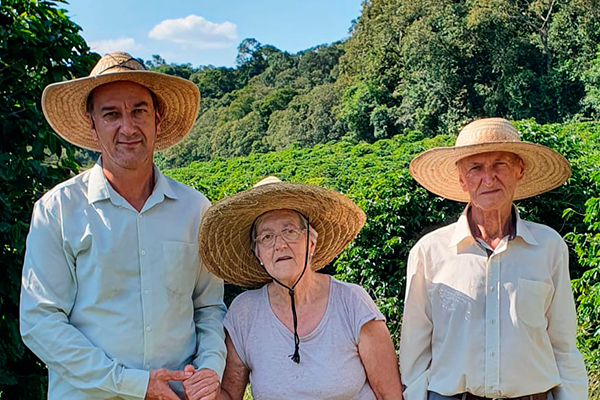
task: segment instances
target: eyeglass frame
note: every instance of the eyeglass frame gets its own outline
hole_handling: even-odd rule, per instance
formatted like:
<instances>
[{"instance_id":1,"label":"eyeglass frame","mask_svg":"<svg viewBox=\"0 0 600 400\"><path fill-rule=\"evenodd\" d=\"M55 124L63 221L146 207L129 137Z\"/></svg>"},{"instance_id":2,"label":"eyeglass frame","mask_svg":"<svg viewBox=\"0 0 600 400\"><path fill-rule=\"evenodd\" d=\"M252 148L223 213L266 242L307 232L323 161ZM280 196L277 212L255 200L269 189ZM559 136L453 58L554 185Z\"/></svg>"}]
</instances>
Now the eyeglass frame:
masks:
<instances>
[{"instance_id":1,"label":"eyeglass frame","mask_svg":"<svg viewBox=\"0 0 600 400\"><path fill-rule=\"evenodd\" d=\"M277 236L287 243L296 243L300 241L301 234L307 233L308 229L304 228L303 229L291 228L284 228L278 233L267 233L256 236L253 239L256 244L262 247L268 248L272 248L275 244L277 240ZM293 240L284 238L284 233L282 233L286 231L297 232L299 235L298 239ZM273 242L271 245L267 245L263 244L261 238L267 235L274 235Z\"/></svg>"}]
</instances>

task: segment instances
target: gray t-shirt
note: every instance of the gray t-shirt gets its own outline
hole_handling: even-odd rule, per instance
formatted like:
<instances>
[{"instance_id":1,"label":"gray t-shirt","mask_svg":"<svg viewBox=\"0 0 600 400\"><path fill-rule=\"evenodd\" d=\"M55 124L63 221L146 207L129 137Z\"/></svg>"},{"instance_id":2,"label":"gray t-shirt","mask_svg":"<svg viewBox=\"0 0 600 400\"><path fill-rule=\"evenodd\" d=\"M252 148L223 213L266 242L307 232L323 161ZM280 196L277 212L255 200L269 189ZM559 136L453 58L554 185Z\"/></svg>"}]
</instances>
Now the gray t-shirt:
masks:
<instances>
[{"instance_id":1,"label":"gray t-shirt","mask_svg":"<svg viewBox=\"0 0 600 400\"><path fill-rule=\"evenodd\" d=\"M275 315L270 307L266 285L259 289L242 293L233 301L224 320L224 325L242 362L249 371L253 398L259 400L294 398L299 399L375 399L358 352L358 341L361 326L370 320L386 320L373 301L362 287L331 278L328 304L323 318L312 332L300 338L300 364L293 362L289 356L294 350L294 335Z\"/></svg>"}]
</instances>

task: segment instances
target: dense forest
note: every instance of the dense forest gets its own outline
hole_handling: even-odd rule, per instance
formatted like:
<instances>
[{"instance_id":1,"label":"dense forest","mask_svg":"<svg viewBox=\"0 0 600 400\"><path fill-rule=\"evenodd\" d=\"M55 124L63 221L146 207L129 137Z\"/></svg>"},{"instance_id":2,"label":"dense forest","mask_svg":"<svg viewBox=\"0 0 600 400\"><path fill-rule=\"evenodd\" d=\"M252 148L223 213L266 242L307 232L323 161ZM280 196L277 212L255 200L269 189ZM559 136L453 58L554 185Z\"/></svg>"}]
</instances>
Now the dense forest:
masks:
<instances>
[{"instance_id":1,"label":"dense forest","mask_svg":"<svg viewBox=\"0 0 600 400\"><path fill-rule=\"evenodd\" d=\"M425 0L410 2L398 0L372 0L364 3L362 14L352 26L349 39L345 42L319 46L292 55L249 38L239 44L236 68L197 67L167 64L158 55L146 63L152 69L188 78L198 85L202 94L202 111L189 137L182 143L158 155L157 162L161 167L182 167L193 161L205 161L217 157L243 156L255 152L279 151L294 143L304 147L339 139L370 142L417 130L429 136L458 131L459 127L476 117L497 115L512 119L534 118L541 123L594 119L600 110L600 60L597 46L600 42L600 2L591 0L550 1L482 0L473 1Z\"/></svg>"},{"instance_id":2,"label":"dense forest","mask_svg":"<svg viewBox=\"0 0 600 400\"><path fill-rule=\"evenodd\" d=\"M455 219L462 206L429 194L412 180L405 167L413 156L430 147L451 145L461 125L479 116L501 116L514 120L524 139L550 146L565 155L573 164L573 175L567 184L547 194L517 203L523 217L550 225L562 234L571 250L571 270L579 317L578 345L585 357L591 384L590 398L600 398L600 137L600 73L600 0L367 0L351 27L349 39L291 54L250 38L240 42L235 68L168 64L159 54L144 63L150 69L187 78L197 85L202 93L201 111L191 133L182 143L155 155L155 162L169 174L205 193L213 201L247 188L266 175L274 174L285 180L315 183L347 193L366 213L369 221L357 239L326 271L366 287L387 317L395 341L399 338L406 253L422 234ZM33 202L52 186L78 172L96 158L94 154L74 148L54 134L41 114L40 99L43 88L49 83L86 75L100 55L91 52L76 26L61 8L61 1L3 0L0 4L0 179L0 236L3 243L0 274L0 399L43 399L47 384L45 367L22 345L18 330L19 285L25 244ZM237 289L227 287L229 299Z\"/></svg>"}]
</instances>

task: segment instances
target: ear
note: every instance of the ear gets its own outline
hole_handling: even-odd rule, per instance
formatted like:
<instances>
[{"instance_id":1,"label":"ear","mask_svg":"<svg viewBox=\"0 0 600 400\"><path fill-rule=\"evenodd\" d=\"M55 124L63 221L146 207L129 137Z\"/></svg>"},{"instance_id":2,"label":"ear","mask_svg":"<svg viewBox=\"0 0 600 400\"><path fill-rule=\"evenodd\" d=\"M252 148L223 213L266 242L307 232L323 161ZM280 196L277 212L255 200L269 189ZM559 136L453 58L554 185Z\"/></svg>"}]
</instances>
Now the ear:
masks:
<instances>
[{"instance_id":1,"label":"ear","mask_svg":"<svg viewBox=\"0 0 600 400\"><path fill-rule=\"evenodd\" d=\"M314 242L313 241L309 239L309 254L313 254L315 250L316 246Z\"/></svg>"},{"instance_id":2,"label":"ear","mask_svg":"<svg viewBox=\"0 0 600 400\"><path fill-rule=\"evenodd\" d=\"M157 109L155 112L155 122L156 130L157 136L160 130L161 118L159 113Z\"/></svg>"},{"instance_id":3,"label":"ear","mask_svg":"<svg viewBox=\"0 0 600 400\"><path fill-rule=\"evenodd\" d=\"M461 188L464 192L468 192L468 188L463 175L459 170L459 183L461 187Z\"/></svg>"},{"instance_id":4,"label":"ear","mask_svg":"<svg viewBox=\"0 0 600 400\"><path fill-rule=\"evenodd\" d=\"M91 114L87 113L88 120L90 127L90 131L91 135L94 140L98 141L98 138L97 133L95 128L95 124L91 116Z\"/></svg>"},{"instance_id":5,"label":"ear","mask_svg":"<svg viewBox=\"0 0 600 400\"><path fill-rule=\"evenodd\" d=\"M525 169L524 166L524 162L520 157L517 162L517 181L521 181L524 176Z\"/></svg>"}]
</instances>

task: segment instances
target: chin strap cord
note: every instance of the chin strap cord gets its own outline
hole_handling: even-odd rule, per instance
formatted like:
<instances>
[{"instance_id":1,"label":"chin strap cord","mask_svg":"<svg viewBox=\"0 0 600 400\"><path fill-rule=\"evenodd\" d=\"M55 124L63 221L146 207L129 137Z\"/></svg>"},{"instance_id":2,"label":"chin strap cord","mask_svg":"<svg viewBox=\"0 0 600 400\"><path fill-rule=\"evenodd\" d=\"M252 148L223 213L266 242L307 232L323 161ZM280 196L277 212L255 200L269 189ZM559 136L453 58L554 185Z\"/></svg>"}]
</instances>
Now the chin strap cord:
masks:
<instances>
[{"instance_id":1,"label":"chin strap cord","mask_svg":"<svg viewBox=\"0 0 600 400\"><path fill-rule=\"evenodd\" d=\"M287 286L269 274L263 264L257 259L259 264L272 279L278 284L287 289L291 300L291 307L293 319L294 337L294 353L288 356L296 363L300 364L300 358L299 349L300 339L297 330L298 321L295 303L295 294L294 290L297 285L305 273L308 264L309 244L309 228L307 228L306 237L306 247L304 267L302 272L292 287ZM299 213L306 221L307 227L310 227L308 217L304 216L303 214Z\"/></svg>"}]
</instances>

